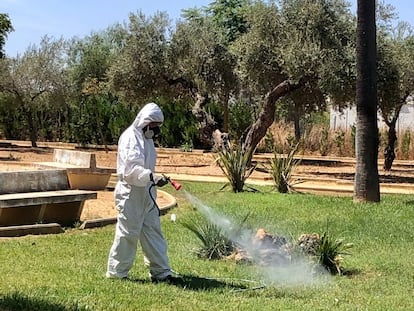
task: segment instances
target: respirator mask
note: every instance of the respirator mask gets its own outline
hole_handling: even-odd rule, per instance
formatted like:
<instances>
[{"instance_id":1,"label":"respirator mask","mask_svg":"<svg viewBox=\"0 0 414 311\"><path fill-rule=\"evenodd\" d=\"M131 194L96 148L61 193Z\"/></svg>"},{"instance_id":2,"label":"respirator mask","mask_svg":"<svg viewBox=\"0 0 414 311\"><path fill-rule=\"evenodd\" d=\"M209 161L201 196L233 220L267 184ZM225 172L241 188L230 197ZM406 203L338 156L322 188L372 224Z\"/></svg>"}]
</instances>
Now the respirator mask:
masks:
<instances>
[{"instance_id":1,"label":"respirator mask","mask_svg":"<svg viewBox=\"0 0 414 311\"><path fill-rule=\"evenodd\" d=\"M161 127L157 126L151 128L148 126L146 126L143 130L145 138L148 139L152 139L157 137L160 133L160 128Z\"/></svg>"}]
</instances>

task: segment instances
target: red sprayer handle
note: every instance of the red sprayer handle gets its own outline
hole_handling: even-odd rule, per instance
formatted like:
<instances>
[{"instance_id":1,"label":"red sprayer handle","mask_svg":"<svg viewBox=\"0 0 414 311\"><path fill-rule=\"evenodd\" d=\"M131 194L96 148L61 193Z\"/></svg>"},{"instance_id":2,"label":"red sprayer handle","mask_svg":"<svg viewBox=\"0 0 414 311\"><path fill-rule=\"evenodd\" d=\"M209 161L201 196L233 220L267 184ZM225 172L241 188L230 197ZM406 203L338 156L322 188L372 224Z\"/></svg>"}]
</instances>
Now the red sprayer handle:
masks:
<instances>
[{"instance_id":1,"label":"red sprayer handle","mask_svg":"<svg viewBox=\"0 0 414 311\"><path fill-rule=\"evenodd\" d=\"M177 191L181 189L182 185L177 182L173 180L170 180L171 185L176 189L174 190L178 190Z\"/></svg>"},{"instance_id":2,"label":"red sprayer handle","mask_svg":"<svg viewBox=\"0 0 414 311\"><path fill-rule=\"evenodd\" d=\"M181 184L176 181L172 180L170 177L163 175L170 183L177 191L181 189L182 185L181 187Z\"/></svg>"}]
</instances>

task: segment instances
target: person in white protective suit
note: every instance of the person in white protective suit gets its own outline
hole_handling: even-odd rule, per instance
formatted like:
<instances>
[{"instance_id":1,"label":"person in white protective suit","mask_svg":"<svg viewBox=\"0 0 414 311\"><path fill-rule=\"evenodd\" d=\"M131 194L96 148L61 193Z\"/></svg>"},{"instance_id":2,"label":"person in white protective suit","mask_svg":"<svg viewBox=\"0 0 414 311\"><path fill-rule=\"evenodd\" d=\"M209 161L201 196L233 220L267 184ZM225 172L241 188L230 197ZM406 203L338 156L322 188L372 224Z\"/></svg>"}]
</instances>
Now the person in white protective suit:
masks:
<instances>
[{"instance_id":1,"label":"person in white protective suit","mask_svg":"<svg viewBox=\"0 0 414 311\"><path fill-rule=\"evenodd\" d=\"M167 255L167 244L161 230L159 214L159 210L156 204L156 186L161 187L168 183L167 178L154 174L157 154L154 146L153 137L159 133L159 127L165 119L159 106L154 103L148 103L140 110L135 120L120 136L118 144L117 167L118 181L115 188L115 205L118 211L116 228L114 240L109 254L106 277L123 279L127 278L136 256L138 240L139 241L144 255L144 262L149 268L150 277L153 282L168 282L174 280Z\"/></svg>"}]
</instances>

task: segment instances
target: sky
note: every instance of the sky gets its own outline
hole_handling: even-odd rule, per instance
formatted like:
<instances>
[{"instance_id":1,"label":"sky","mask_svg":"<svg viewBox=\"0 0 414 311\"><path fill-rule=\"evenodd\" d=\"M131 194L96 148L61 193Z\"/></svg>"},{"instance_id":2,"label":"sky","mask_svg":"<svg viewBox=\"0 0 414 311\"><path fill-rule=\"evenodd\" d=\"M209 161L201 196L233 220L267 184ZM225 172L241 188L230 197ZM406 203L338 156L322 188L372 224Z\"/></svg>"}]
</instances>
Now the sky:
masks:
<instances>
[{"instance_id":1,"label":"sky","mask_svg":"<svg viewBox=\"0 0 414 311\"><path fill-rule=\"evenodd\" d=\"M159 11L166 12L172 20L179 19L182 9L207 6L213 0L93 0L0 0L0 13L8 13L15 31L10 33L6 39L5 50L6 54L11 57L21 54L32 44L38 45L42 37L46 35L55 39L63 38L68 39L75 37L82 38L89 35L93 32L99 32L114 24L128 22L129 13L136 13L141 10L147 17ZM414 5L413 0L385 0L385 3L393 5L396 9L400 20L409 22L414 27ZM349 0L355 10L357 0Z\"/></svg>"}]
</instances>

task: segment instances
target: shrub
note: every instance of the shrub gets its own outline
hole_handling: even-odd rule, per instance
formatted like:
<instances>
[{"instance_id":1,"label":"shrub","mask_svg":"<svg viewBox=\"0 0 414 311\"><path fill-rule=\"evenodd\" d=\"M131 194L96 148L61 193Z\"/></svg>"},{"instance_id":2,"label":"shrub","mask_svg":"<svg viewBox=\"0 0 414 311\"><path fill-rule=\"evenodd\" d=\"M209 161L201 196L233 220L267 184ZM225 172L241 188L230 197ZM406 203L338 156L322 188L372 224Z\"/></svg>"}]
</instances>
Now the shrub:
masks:
<instances>
[{"instance_id":1,"label":"shrub","mask_svg":"<svg viewBox=\"0 0 414 311\"><path fill-rule=\"evenodd\" d=\"M274 156L270 163L271 173L275 186L278 192L283 193L287 193L291 191L292 179L292 174L294 169L300 162L300 160L294 158L297 152L299 147L299 142L294 147L290 149L288 154L285 156L281 156L274 152Z\"/></svg>"},{"instance_id":2,"label":"shrub","mask_svg":"<svg viewBox=\"0 0 414 311\"><path fill-rule=\"evenodd\" d=\"M343 154L343 150L345 145L345 132L341 130L339 131L337 131L335 136L334 141L338 151L338 154L341 155Z\"/></svg>"},{"instance_id":3,"label":"shrub","mask_svg":"<svg viewBox=\"0 0 414 311\"><path fill-rule=\"evenodd\" d=\"M223 172L229 181L233 191L235 193L244 191L245 182L247 178L251 175L256 167L256 164L251 164L248 154L242 151L242 147L238 145L234 148L231 144L228 149L223 148L218 152L219 158L218 156L217 162Z\"/></svg>"},{"instance_id":4,"label":"shrub","mask_svg":"<svg viewBox=\"0 0 414 311\"><path fill-rule=\"evenodd\" d=\"M236 242L233 242L240 238L241 233L250 214L249 212L241 221L230 228L223 228L205 219L190 218L182 222L181 224L195 234L198 239L201 243L200 247L195 252L198 257L208 259L222 259L232 254L236 249Z\"/></svg>"},{"instance_id":5,"label":"shrub","mask_svg":"<svg viewBox=\"0 0 414 311\"><path fill-rule=\"evenodd\" d=\"M320 138L320 145L319 149L320 153L321 156L325 156L328 154L329 150L329 129L326 127L325 126L322 130Z\"/></svg>"},{"instance_id":6,"label":"shrub","mask_svg":"<svg viewBox=\"0 0 414 311\"><path fill-rule=\"evenodd\" d=\"M254 120L254 113L252 105L250 103L243 101L237 101L229 103L229 133L232 139L235 141L239 140L248 127L251 125Z\"/></svg>"},{"instance_id":7,"label":"shrub","mask_svg":"<svg viewBox=\"0 0 414 311\"><path fill-rule=\"evenodd\" d=\"M348 255L349 253L345 252L353 246L351 243L346 243L341 239L335 239L330 236L327 232L324 232L320 240L319 250L318 251L319 263L327 269L330 273L335 274L341 274L340 264L343 259L343 255Z\"/></svg>"},{"instance_id":8,"label":"shrub","mask_svg":"<svg viewBox=\"0 0 414 311\"><path fill-rule=\"evenodd\" d=\"M302 252L306 255L312 258L317 262L323 266L326 270L332 274L342 274L341 264L344 255L348 255L350 254L346 251L354 246L350 243L346 243L341 239L336 239L331 236L325 231L320 237L317 233L311 234L302 234L298 240L297 245Z\"/></svg>"},{"instance_id":9,"label":"shrub","mask_svg":"<svg viewBox=\"0 0 414 311\"><path fill-rule=\"evenodd\" d=\"M231 254L234 248L232 243L225 235L222 229L218 226L212 223L198 221L193 219L193 220L182 222L182 225L189 230L194 233L201 243L200 248L196 252L197 256L201 258L212 259L220 259Z\"/></svg>"},{"instance_id":10,"label":"shrub","mask_svg":"<svg viewBox=\"0 0 414 311\"><path fill-rule=\"evenodd\" d=\"M404 159L408 159L409 158L411 139L411 134L409 130L406 130L402 136L401 145L400 149L401 149L402 156Z\"/></svg>"}]
</instances>

